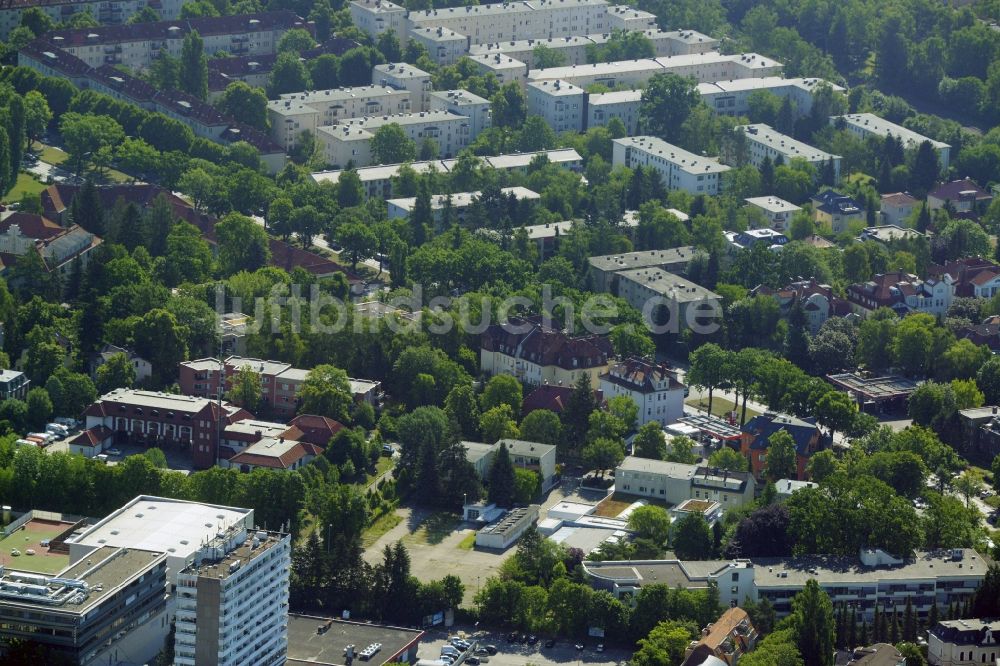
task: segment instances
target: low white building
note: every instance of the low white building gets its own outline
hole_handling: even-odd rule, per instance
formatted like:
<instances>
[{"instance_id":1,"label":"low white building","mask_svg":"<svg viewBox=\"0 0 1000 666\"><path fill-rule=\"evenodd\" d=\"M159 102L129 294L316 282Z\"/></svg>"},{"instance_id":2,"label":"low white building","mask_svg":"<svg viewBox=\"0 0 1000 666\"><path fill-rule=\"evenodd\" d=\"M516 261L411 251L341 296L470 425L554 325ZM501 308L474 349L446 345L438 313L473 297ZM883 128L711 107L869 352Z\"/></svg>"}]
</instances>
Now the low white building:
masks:
<instances>
[{"instance_id":1,"label":"low white building","mask_svg":"<svg viewBox=\"0 0 1000 666\"><path fill-rule=\"evenodd\" d=\"M942 171L946 171L950 164L950 144L934 140L869 112L830 117L831 124L838 126L842 123L845 129L863 139L868 136L875 136L883 138L891 136L901 139L904 149L916 151L923 142L930 142L937 153Z\"/></svg>"},{"instance_id":2,"label":"low white building","mask_svg":"<svg viewBox=\"0 0 1000 666\"><path fill-rule=\"evenodd\" d=\"M807 115L811 112L815 91L826 84L835 92L841 94L846 92L844 88L821 79L813 78L783 78L779 76L766 76L757 78L746 78L699 83L698 91L702 99L713 111L719 114L734 116L746 116L749 111L749 101L752 94L758 91L764 91L783 99L790 98L797 118Z\"/></svg>"},{"instance_id":3,"label":"low white building","mask_svg":"<svg viewBox=\"0 0 1000 666\"><path fill-rule=\"evenodd\" d=\"M429 99L429 94L432 89L431 75L412 65L405 63L386 63L373 66L372 81L375 86L388 86L396 89L410 91L411 111L424 111L428 109Z\"/></svg>"},{"instance_id":4,"label":"low white building","mask_svg":"<svg viewBox=\"0 0 1000 666\"><path fill-rule=\"evenodd\" d=\"M685 386L678 379L676 371L665 364L659 364L635 357L629 357L623 361L611 364L607 373L600 376L600 388L606 400L618 396L627 396L638 406L636 428L650 422L656 422L664 426L675 421L684 415L684 402Z\"/></svg>"},{"instance_id":5,"label":"low white building","mask_svg":"<svg viewBox=\"0 0 1000 666\"><path fill-rule=\"evenodd\" d=\"M818 174L829 161L833 164L835 182L839 180L841 157L826 152L777 131L764 123L736 127L735 131L742 131L747 143L749 163L759 168L766 158L773 163L780 157L786 165L794 159L802 159L816 168Z\"/></svg>"},{"instance_id":6,"label":"low white building","mask_svg":"<svg viewBox=\"0 0 1000 666\"><path fill-rule=\"evenodd\" d=\"M555 132L579 132L583 127L585 100L585 92L580 88L570 83L559 80L533 81L527 85L527 107L529 115L541 116Z\"/></svg>"},{"instance_id":7,"label":"low white building","mask_svg":"<svg viewBox=\"0 0 1000 666\"><path fill-rule=\"evenodd\" d=\"M771 228L783 232L787 232L791 220L795 213L802 209L798 206L775 196L748 197L744 201L749 205L763 212Z\"/></svg>"},{"instance_id":8,"label":"low white building","mask_svg":"<svg viewBox=\"0 0 1000 666\"><path fill-rule=\"evenodd\" d=\"M478 55L468 56L482 74L493 74L501 85L516 83L523 89L527 81L528 68L526 64L513 58L498 53L490 55Z\"/></svg>"},{"instance_id":9,"label":"low white building","mask_svg":"<svg viewBox=\"0 0 1000 666\"><path fill-rule=\"evenodd\" d=\"M931 666L969 666L996 665L1000 656L1000 620L978 619L969 619L947 620L939 622L930 629L928 640L928 661Z\"/></svg>"},{"instance_id":10,"label":"low white building","mask_svg":"<svg viewBox=\"0 0 1000 666\"><path fill-rule=\"evenodd\" d=\"M496 522L483 528L476 533L476 547L504 550L514 544L538 519L539 505L531 505L527 507L519 507L513 509Z\"/></svg>"},{"instance_id":11,"label":"low white building","mask_svg":"<svg viewBox=\"0 0 1000 666\"><path fill-rule=\"evenodd\" d=\"M492 125L490 101L463 89L458 90L436 91L429 94L429 111L446 111L469 118L471 132L476 136Z\"/></svg>"},{"instance_id":12,"label":"low white building","mask_svg":"<svg viewBox=\"0 0 1000 666\"><path fill-rule=\"evenodd\" d=\"M653 136L637 136L618 139L613 141L613 165L619 165L634 169L638 166L651 168L658 172L665 187L670 190L683 190L692 194L717 195L722 189L722 176L731 167L721 164L717 159L696 155Z\"/></svg>"},{"instance_id":13,"label":"low white building","mask_svg":"<svg viewBox=\"0 0 1000 666\"><path fill-rule=\"evenodd\" d=\"M880 215L883 223L887 225L891 225L899 227L905 227L913 212L920 203L920 200L905 192L889 193L881 195Z\"/></svg>"},{"instance_id":14,"label":"low white building","mask_svg":"<svg viewBox=\"0 0 1000 666\"><path fill-rule=\"evenodd\" d=\"M723 509L750 504L754 501L755 482L750 472L737 472L715 469L705 466L691 465L631 456L627 456L615 471L615 491L629 495L654 498L672 505L678 505L690 499L717 502Z\"/></svg>"},{"instance_id":15,"label":"low white building","mask_svg":"<svg viewBox=\"0 0 1000 666\"><path fill-rule=\"evenodd\" d=\"M817 483L809 481L802 481L794 479L783 478L775 482L776 497L780 499L786 499L796 492L803 489L819 487Z\"/></svg>"},{"instance_id":16,"label":"low white building","mask_svg":"<svg viewBox=\"0 0 1000 666\"><path fill-rule=\"evenodd\" d=\"M317 138L322 148L325 161L332 165L344 167L351 163L356 167L372 165L375 158L371 149L371 141L379 128L389 124L398 124L407 136L419 146L427 138L436 142L442 156L451 157L470 144L475 138L469 118L446 111L427 111L416 113L377 116L349 119L336 125L320 127L317 132Z\"/></svg>"},{"instance_id":17,"label":"low white building","mask_svg":"<svg viewBox=\"0 0 1000 666\"><path fill-rule=\"evenodd\" d=\"M464 222L464 218L468 209L478 198L482 193L478 191L439 195L433 195L430 200L435 222L440 222L449 200L457 222ZM387 199L388 215L389 219L405 218L411 214L416 203L416 197ZM538 200L541 196L532 190L518 186L500 189L504 195L512 195L520 201Z\"/></svg>"},{"instance_id":18,"label":"low white building","mask_svg":"<svg viewBox=\"0 0 1000 666\"><path fill-rule=\"evenodd\" d=\"M308 131L314 134L318 127L334 124L347 119L388 114L393 115L411 112L410 92L406 90L401 90L387 86L366 86L302 92L282 95L278 100L272 100L267 103L271 137L288 150L294 147L302 132Z\"/></svg>"}]
</instances>

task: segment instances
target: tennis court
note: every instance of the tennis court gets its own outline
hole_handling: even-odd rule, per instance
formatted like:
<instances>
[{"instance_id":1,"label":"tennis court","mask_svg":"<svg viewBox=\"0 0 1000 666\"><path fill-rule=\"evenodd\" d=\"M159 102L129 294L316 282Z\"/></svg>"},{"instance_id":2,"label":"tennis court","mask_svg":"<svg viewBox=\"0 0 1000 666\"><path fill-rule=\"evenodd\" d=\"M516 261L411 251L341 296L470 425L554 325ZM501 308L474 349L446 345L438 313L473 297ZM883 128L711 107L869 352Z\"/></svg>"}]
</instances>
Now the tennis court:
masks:
<instances>
[{"instance_id":1,"label":"tennis court","mask_svg":"<svg viewBox=\"0 0 1000 666\"><path fill-rule=\"evenodd\" d=\"M41 541L54 538L73 525L71 523L34 518L0 541L0 565L14 569L43 574L54 574L65 568L69 563L69 556L65 554L49 553L48 548L41 546ZM19 551L20 555L12 555L13 550ZM27 550L32 550L35 554L29 555Z\"/></svg>"}]
</instances>

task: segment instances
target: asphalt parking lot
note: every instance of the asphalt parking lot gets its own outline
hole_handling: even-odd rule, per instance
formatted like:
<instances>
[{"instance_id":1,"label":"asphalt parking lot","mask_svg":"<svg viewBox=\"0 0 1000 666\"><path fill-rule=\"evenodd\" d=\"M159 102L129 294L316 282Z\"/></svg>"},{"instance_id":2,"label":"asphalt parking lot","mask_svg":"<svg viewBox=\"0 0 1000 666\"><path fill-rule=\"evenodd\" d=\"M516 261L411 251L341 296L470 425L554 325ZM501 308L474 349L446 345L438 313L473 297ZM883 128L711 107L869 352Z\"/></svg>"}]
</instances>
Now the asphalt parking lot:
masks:
<instances>
[{"instance_id":1,"label":"asphalt parking lot","mask_svg":"<svg viewBox=\"0 0 1000 666\"><path fill-rule=\"evenodd\" d=\"M495 645L498 651L496 655L488 657L489 661L483 662L484 666L526 666L530 664L538 666L554 665L567 666L571 664L607 666L618 666L631 658L631 653L625 650L607 647L604 652L596 652L597 639L587 639L584 650L578 652L574 646L574 642L566 639L559 639L552 648L544 647L545 638L541 637L534 645L506 642L506 635L496 632L469 632L464 635L475 637L481 645ZM446 643L448 636L461 635L457 627L453 627L450 634L430 629L421 641L418 655L420 659L437 659L441 649Z\"/></svg>"}]
</instances>

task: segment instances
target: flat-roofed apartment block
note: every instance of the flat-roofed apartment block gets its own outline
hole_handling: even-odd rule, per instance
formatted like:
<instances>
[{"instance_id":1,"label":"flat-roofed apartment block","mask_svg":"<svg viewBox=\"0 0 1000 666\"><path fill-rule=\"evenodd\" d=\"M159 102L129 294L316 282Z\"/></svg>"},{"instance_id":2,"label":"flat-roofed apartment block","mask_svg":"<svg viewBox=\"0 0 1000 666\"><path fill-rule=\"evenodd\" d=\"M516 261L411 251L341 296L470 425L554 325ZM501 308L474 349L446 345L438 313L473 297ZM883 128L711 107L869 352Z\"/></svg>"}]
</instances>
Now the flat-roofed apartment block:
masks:
<instances>
[{"instance_id":1,"label":"flat-roofed apartment block","mask_svg":"<svg viewBox=\"0 0 1000 666\"><path fill-rule=\"evenodd\" d=\"M586 65L564 66L533 70L527 74L530 81L561 79L584 88L598 83L609 87L644 85L653 75L660 73L673 73L681 76L694 78L698 83L737 79L777 76L782 72L782 64L755 53L726 55L715 52L708 52L657 58L597 63Z\"/></svg>"},{"instance_id":2,"label":"flat-roofed apartment block","mask_svg":"<svg viewBox=\"0 0 1000 666\"><path fill-rule=\"evenodd\" d=\"M527 86L527 106L529 114L542 117L553 130L558 133L569 131L578 132L583 128L585 101L585 92L575 85L557 79L530 82Z\"/></svg>"},{"instance_id":3,"label":"flat-roofed apartment block","mask_svg":"<svg viewBox=\"0 0 1000 666\"><path fill-rule=\"evenodd\" d=\"M286 10L233 16L197 18L181 20L53 31L45 35L46 39L95 68L105 65L125 64L132 70L148 69L163 49L174 57L179 57L185 37L196 30L204 41L204 52L209 53L224 52L234 55L270 54L276 51L278 40L291 28L307 28L303 21L292 12Z\"/></svg>"},{"instance_id":4,"label":"flat-roofed apartment block","mask_svg":"<svg viewBox=\"0 0 1000 666\"><path fill-rule=\"evenodd\" d=\"M721 296L684 278L657 268L642 268L618 272L617 277L617 295L642 312L647 312L655 324L665 328L670 332L680 332L693 325L700 315L709 317L721 307Z\"/></svg>"},{"instance_id":5,"label":"flat-roofed apartment block","mask_svg":"<svg viewBox=\"0 0 1000 666\"><path fill-rule=\"evenodd\" d=\"M162 19L171 20L179 18L182 0L158 0L154 3L147 0L9 0L0 7L0 39L7 41L11 31L20 26L21 16L26 9L33 7L37 8L50 18L54 24L64 23L78 13L87 12L100 24L122 24L147 6L153 6Z\"/></svg>"},{"instance_id":6,"label":"flat-roofed apartment block","mask_svg":"<svg viewBox=\"0 0 1000 666\"><path fill-rule=\"evenodd\" d=\"M767 157L773 163L780 156L786 165L794 159L802 159L817 168L817 174L821 173L827 162L832 161L834 170L835 181L839 180L841 160L841 156L828 153L777 131L765 124L761 123L735 127L736 130L742 130L747 141L749 162L754 166L759 168Z\"/></svg>"},{"instance_id":7,"label":"flat-roofed apartment block","mask_svg":"<svg viewBox=\"0 0 1000 666\"><path fill-rule=\"evenodd\" d=\"M614 118L620 119L626 129L626 134L633 135L638 131L639 119L639 112L642 94L642 90L626 90L588 95L584 130L594 127L605 126Z\"/></svg>"},{"instance_id":8,"label":"flat-roofed apartment block","mask_svg":"<svg viewBox=\"0 0 1000 666\"><path fill-rule=\"evenodd\" d=\"M429 111L449 111L455 114L463 116L469 119L471 132L477 135L491 126L490 101L463 89L439 91L429 93Z\"/></svg>"},{"instance_id":9,"label":"flat-roofed apartment block","mask_svg":"<svg viewBox=\"0 0 1000 666\"><path fill-rule=\"evenodd\" d=\"M783 99L790 98L793 104L796 116L800 117L810 114L816 90L822 86L828 86L835 92L841 94L846 93L845 88L818 78L782 78L778 76L767 76L758 78L746 78L700 83L697 89L703 100L716 113L733 116L747 115L749 111L749 98L755 91L766 91Z\"/></svg>"},{"instance_id":10,"label":"flat-roofed apartment block","mask_svg":"<svg viewBox=\"0 0 1000 666\"><path fill-rule=\"evenodd\" d=\"M449 197L451 207L457 221L463 223L468 210L477 200L481 194L479 191L468 192L439 195L432 195L430 204L436 224L441 222L444 210L448 203ZM386 200L389 219L405 218L409 216L416 204L416 197L392 199ZM512 196L519 201L534 201L540 199L540 195L532 190L519 186L501 188L501 193L508 196Z\"/></svg>"},{"instance_id":11,"label":"flat-roofed apartment block","mask_svg":"<svg viewBox=\"0 0 1000 666\"><path fill-rule=\"evenodd\" d=\"M501 171L525 173L533 158L543 156L550 162L574 171L579 171L582 165L582 157L573 149L554 149L556 150L510 154L495 156L480 156L476 158L483 167ZM360 179L367 197L391 198L393 192L393 181L399 174L402 164L358 168L356 172ZM456 159L423 161L409 163L408 166L418 173L426 173L432 169L440 173L449 173L458 161ZM336 184L343 170L318 171L312 174L313 180L319 183L327 182Z\"/></svg>"},{"instance_id":12,"label":"flat-roofed apartment block","mask_svg":"<svg viewBox=\"0 0 1000 666\"><path fill-rule=\"evenodd\" d=\"M429 94L432 89L431 75L426 72L406 63L386 63L373 66L372 77L373 85L387 86L401 90L406 90L410 92L411 111L427 111L429 101Z\"/></svg>"},{"instance_id":13,"label":"flat-roofed apartment block","mask_svg":"<svg viewBox=\"0 0 1000 666\"><path fill-rule=\"evenodd\" d=\"M860 113L831 117L830 122L836 127L842 124L844 128L862 139L871 135L883 138L890 135L901 140L904 148L908 150L916 150L925 141L929 141L937 153L942 171L947 170L950 164L950 145L927 137L900 125L891 122L872 113Z\"/></svg>"},{"instance_id":14,"label":"flat-roofed apartment block","mask_svg":"<svg viewBox=\"0 0 1000 666\"><path fill-rule=\"evenodd\" d=\"M407 10L402 6L387 0L354 0L348 5L353 25L372 36L376 37L386 32L393 31L401 43L405 45L408 37Z\"/></svg>"},{"instance_id":15,"label":"flat-roofed apartment block","mask_svg":"<svg viewBox=\"0 0 1000 666\"><path fill-rule=\"evenodd\" d=\"M609 18L610 9L606 0L539 0L531 2L509 2L446 8L441 8L410 12L408 18L409 28L430 27L443 27L467 36L472 44L478 44L514 40L552 38L603 32L610 29L612 24ZM633 17L624 17L614 24L620 27L628 20L636 21Z\"/></svg>"},{"instance_id":16,"label":"flat-roofed apartment block","mask_svg":"<svg viewBox=\"0 0 1000 666\"><path fill-rule=\"evenodd\" d=\"M627 5L616 5L607 7L607 23L609 29L614 29L632 31L653 29L657 26L655 14L634 8Z\"/></svg>"},{"instance_id":17,"label":"flat-roofed apartment block","mask_svg":"<svg viewBox=\"0 0 1000 666\"><path fill-rule=\"evenodd\" d=\"M614 277L622 271L648 267L658 268L676 274L685 273L690 262L696 255L696 249L692 246L682 246L682 247L659 250L647 250L610 255L593 256L588 259L588 278L593 291L612 293L618 289Z\"/></svg>"},{"instance_id":18,"label":"flat-roofed apartment block","mask_svg":"<svg viewBox=\"0 0 1000 666\"><path fill-rule=\"evenodd\" d=\"M427 26L423 27L412 28L409 33L409 39L422 45L426 48L431 60L440 65L449 65L454 63L469 52L469 39L464 35L448 28Z\"/></svg>"},{"instance_id":19,"label":"flat-roofed apartment block","mask_svg":"<svg viewBox=\"0 0 1000 666\"><path fill-rule=\"evenodd\" d=\"M767 220L770 228L783 232L788 229L792 216L802 208L776 196L763 196L743 199L747 204L756 209L761 211Z\"/></svg>"},{"instance_id":20,"label":"flat-roofed apartment block","mask_svg":"<svg viewBox=\"0 0 1000 666\"><path fill-rule=\"evenodd\" d=\"M277 100L270 100L267 105L272 138L288 150L294 147L302 132L307 131L315 134L317 127L335 124L344 119L391 114L409 113L411 109L410 92L387 86L370 85L366 86L284 94Z\"/></svg>"},{"instance_id":21,"label":"flat-roofed apartment block","mask_svg":"<svg viewBox=\"0 0 1000 666\"><path fill-rule=\"evenodd\" d=\"M170 625L167 609L167 557L163 551L151 551L131 544L127 547L102 545L89 551L85 559L80 559L53 576L26 572L0 567L0 651L13 640L25 640L40 643L72 663L84 666L113 663L147 663L162 649Z\"/></svg>"},{"instance_id":22,"label":"flat-roofed apartment block","mask_svg":"<svg viewBox=\"0 0 1000 666\"><path fill-rule=\"evenodd\" d=\"M509 83L516 83L523 89L528 79L528 68L526 64L518 60L502 54L493 54L491 55L479 55L469 56L469 60L473 62L482 74L493 74L501 85L505 85Z\"/></svg>"},{"instance_id":23,"label":"flat-roofed apartment block","mask_svg":"<svg viewBox=\"0 0 1000 666\"><path fill-rule=\"evenodd\" d=\"M239 525L217 533L198 553L191 564L178 574L176 590L176 623L174 661L175 666L239 666L243 664L266 666L284 664L288 641L288 604L290 557L290 538L288 534L249 530L245 525Z\"/></svg>"},{"instance_id":24,"label":"flat-roofed apartment block","mask_svg":"<svg viewBox=\"0 0 1000 666\"><path fill-rule=\"evenodd\" d=\"M723 188L722 175L731 168L720 163L717 159L696 155L653 136L637 136L617 139L613 143L613 165L617 166L621 165L633 169L640 166L654 169L660 176L665 187L670 190L683 190L693 194L717 195Z\"/></svg>"},{"instance_id":25,"label":"flat-roofed apartment block","mask_svg":"<svg viewBox=\"0 0 1000 666\"><path fill-rule=\"evenodd\" d=\"M428 111L416 113L348 119L336 125L320 127L317 131L317 138L322 146L325 161L331 165L344 167L351 163L358 167L371 165L374 161L370 143L379 128L389 124L398 124L410 139L419 145L425 139L431 139L436 142L442 154L450 158L475 140L468 118L446 111Z\"/></svg>"}]
</instances>

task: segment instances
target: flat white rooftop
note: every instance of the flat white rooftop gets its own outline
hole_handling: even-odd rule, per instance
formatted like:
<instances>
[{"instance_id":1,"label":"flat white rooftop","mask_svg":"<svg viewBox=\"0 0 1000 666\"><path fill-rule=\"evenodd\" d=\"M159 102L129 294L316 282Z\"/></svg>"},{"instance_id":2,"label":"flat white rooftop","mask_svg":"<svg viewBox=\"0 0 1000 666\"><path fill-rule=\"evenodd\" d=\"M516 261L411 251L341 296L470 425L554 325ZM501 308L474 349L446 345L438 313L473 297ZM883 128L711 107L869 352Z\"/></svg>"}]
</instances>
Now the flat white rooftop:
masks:
<instances>
[{"instance_id":1,"label":"flat white rooftop","mask_svg":"<svg viewBox=\"0 0 1000 666\"><path fill-rule=\"evenodd\" d=\"M352 99L362 99L386 96L394 96L407 93L394 88L378 85L367 85L369 86L348 87L283 94L276 100L268 101L269 109L274 105L281 105L285 102L300 102L304 104L342 101Z\"/></svg>"},{"instance_id":2,"label":"flat white rooftop","mask_svg":"<svg viewBox=\"0 0 1000 666\"><path fill-rule=\"evenodd\" d=\"M476 105L489 104L489 100L462 89L457 90L435 91L430 93L429 97L443 100L451 104L455 104L460 106L467 105Z\"/></svg>"},{"instance_id":3,"label":"flat white rooftop","mask_svg":"<svg viewBox=\"0 0 1000 666\"><path fill-rule=\"evenodd\" d=\"M162 552L174 557L186 558L199 550L202 544L216 537L217 533L242 522L249 528L253 527L253 510L148 496L138 496L82 534L72 543L95 547L108 546L132 548Z\"/></svg>"},{"instance_id":4,"label":"flat white rooftop","mask_svg":"<svg viewBox=\"0 0 1000 666\"><path fill-rule=\"evenodd\" d=\"M802 209L799 206L775 196L764 196L758 197L745 198L745 202L768 212L773 213L794 212Z\"/></svg>"},{"instance_id":5,"label":"flat white rooftop","mask_svg":"<svg viewBox=\"0 0 1000 666\"><path fill-rule=\"evenodd\" d=\"M859 114L850 114L830 119L842 118L848 125L856 127L865 132L883 136L890 134L901 139L907 148L916 148L925 141L929 141L935 148L950 148L949 144L931 139L900 125L891 122L872 113L861 113Z\"/></svg>"},{"instance_id":6,"label":"flat white rooftop","mask_svg":"<svg viewBox=\"0 0 1000 666\"><path fill-rule=\"evenodd\" d=\"M642 90L626 90L624 91L615 91L590 95L588 101L590 107L610 104L629 103L637 103L641 102L642 94Z\"/></svg>"},{"instance_id":7,"label":"flat white rooftop","mask_svg":"<svg viewBox=\"0 0 1000 666\"><path fill-rule=\"evenodd\" d=\"M817 78L786 78L771 76L769 77L747 78L702 83L698 84L698 91L701 95L716 93L733 93L747 91L775 89L793 87L811 91L824 82L835 91L842 92L846 91L843 87Z\"/></svg>"},{"instance_id":8,"label":"flat white rooftop","mask_svg":"<svg viewBox=\"0 0 1000 666\"><path fill-rule=\"evenodd\" d=\"M436 210L444 208L446 202L449 196L451 197L451 205L455 208L462 208L470 206L480 195L479 191L435 195L431 197L431 207ZM506 195L512 194L519 200L539 199L540 195L532 190L518 186L514 187L501 188L501 192ZM411 211L415 204L417 197L408 197L406 198L389 199L385 202L405 211Z\"/></svg>"},{"instance_id":9,"label":"flat white rooftop","mask_svg":"<svg viewBox=\"0 0 1000 666\"><path fill-rule=\"evenodd\" d=\"M527 84L528 88L535 89L548 95L558 97L583 95L584 91L583 89L569 82L558 79L548 80L532 81Z\"/></svg>"},{"instance_id":10,"label":"flat white rooftop","mask_svg":"<svg viewBox=\"0 0 1000 666\"><path fill-rule=\"evenodd\" d=\"M728 171L730 167L722 164L713 158L696 155L656 137L647 136L617 138L614 142L653 157L657 157L670 162L674 167L693 174L714 173L720 173Z\"/></svg>"},{"instance_id":11,"label":"flat white rooftop","mask_svg":"<svg viewBox=\"0 0 1000 666\"><path fill-rule=\"evenodd\" d=\"M428 73L412 65L405 63L387 63L377 65L373 67L373 73L380 75L387 75L399 79L430 77Z\"/></svg>"},{"instance_id":12,"label":"flat white rooftop","mask_svg":"<svg viewBox=\"0 0 1000 666\"><path fill-rule=\"evenodd\" d=\"M793 138L778 131L765 124L760 123L751 125L737 126L735 129L744 131L748 140L773 149L779 153L789 158L803 158L810 162L824 162L830 159L839 159L839 156L833 155Z\"/></svg>"},{"instance_id":13,"label":"flat white rooftop","mask_svg":"<svg viewBox=\"0 0 1000 666\"><path fill-rule=\"evenodd\" d=\"M580 76L608 76L633 72L654 71L660 69L670 70L688 67L705 66L719 63L738 62L749 69L761 69L782 66L779 62L754 53L725 55L714 51L704 53L679 55L648 59L629 60L590 64L574 65L537 69L528 73L528 80L569 79Z\"/></svg>"},{"instance_id":14,"label":"flat white rooftop","mask_svg":"<svg viewBox=\"0 0 1000 666\"><path fill-rule=\"evenodd\" d=\"M490 69L498 70L509 69L517 69L526 68L526 64L523 62L499 53L487 54L472 55L468 56L470 60Z\"/></svg>"}]
</instances>

